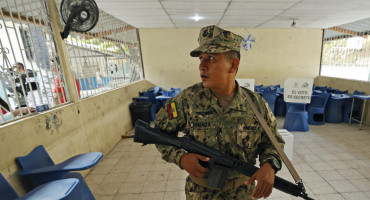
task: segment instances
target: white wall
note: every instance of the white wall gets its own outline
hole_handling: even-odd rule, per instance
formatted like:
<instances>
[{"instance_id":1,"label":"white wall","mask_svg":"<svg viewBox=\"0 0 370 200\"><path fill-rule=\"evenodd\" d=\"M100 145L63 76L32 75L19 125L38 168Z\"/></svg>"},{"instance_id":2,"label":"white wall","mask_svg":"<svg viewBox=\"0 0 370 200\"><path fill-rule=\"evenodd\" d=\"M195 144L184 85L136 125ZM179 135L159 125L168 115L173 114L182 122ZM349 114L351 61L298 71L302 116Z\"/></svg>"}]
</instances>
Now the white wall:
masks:
<instances>
[{"instance_id":1,"label":"white wall","mask_svg":"<svg viewBox=\"0 0 370 200\"><path fill-rule=\"evenodd\" d=\"M308 77L313 78L319 75L321 48L322 30L318 29L248 29L258 40L249 51L241 50L241 61L238 73L236 78L256 78L256 84L283 84L284 80L289 77ZM198 46L197 40L200 29L139 29L145 74L147 80L166 89L173 87L178 87L185 88L200 81L198 66L199 62L198 58L189 57L190 51L194 49ZM226 29L245 37L248 35L246 29Z\"/></svg>"}]
</instances>

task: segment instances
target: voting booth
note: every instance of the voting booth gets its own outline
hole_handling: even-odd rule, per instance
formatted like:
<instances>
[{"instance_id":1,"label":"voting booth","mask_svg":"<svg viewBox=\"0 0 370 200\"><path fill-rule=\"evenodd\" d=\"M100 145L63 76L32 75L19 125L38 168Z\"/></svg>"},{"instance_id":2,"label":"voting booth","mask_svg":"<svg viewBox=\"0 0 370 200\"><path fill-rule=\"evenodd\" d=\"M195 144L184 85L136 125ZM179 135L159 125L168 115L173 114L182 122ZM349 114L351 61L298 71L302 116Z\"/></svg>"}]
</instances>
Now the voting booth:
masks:
<instances>
[{"instance_id":1,"label":"voting booth","mask_svg":"<svg viewBox=\"0 0 370 200\"><path fill-rule=\"evenodd\" d=\"M288 78L284 84L284 99L287 104L286 109L287 112L286 115L283 128L289 131L301 131L305 132L309 130L308 121L308 114L306 110L306 105L310 103L313 85L313 78Z\"/></svg>"}]
</instances>

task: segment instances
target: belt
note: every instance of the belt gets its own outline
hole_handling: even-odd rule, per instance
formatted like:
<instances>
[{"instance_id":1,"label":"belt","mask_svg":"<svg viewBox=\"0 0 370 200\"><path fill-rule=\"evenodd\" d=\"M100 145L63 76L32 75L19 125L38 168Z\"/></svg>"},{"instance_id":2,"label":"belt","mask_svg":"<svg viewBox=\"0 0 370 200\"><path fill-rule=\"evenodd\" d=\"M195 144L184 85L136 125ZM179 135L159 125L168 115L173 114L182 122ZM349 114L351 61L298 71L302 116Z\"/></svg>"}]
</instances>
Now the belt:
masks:
<instances>
[{"instance_id":1,"label":"belt","mask_svg":"<svg viewBox=\"0 0 370 200\"><path fill-rule=\"evenodd\" d=\"M233 189L233 190L244 184L250 177L243 175L239 178L233 179L226 179L225 182L224 186L221 190L221 191L225 191L228 190ZM192 175L189 174L190 179L196 184L209 189L216 190L213 188L208 187L206 183L207 183L207 178L200 177L196 177Z\"/></svg>"}]
</instances>

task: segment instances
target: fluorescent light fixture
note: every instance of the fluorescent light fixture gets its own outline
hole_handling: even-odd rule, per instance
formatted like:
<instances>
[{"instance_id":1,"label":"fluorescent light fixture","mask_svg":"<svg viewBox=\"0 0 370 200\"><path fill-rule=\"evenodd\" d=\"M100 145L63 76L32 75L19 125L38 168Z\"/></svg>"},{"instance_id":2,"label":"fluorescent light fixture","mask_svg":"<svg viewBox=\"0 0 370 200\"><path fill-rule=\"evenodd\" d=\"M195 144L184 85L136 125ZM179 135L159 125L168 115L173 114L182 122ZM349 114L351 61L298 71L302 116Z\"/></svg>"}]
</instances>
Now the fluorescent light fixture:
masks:
<instances>
[{"instance_id":1,"label":"fluorescent light fixture","mask_svg":"<svg viewBox=\"0 0 370 200\"><path fill-rule=\"evenodd\" d=\"M197 14L196 13L193 17L189 17L192 19L196 21L198 21L202 19L204 19L204 17L202 17Z\"/></svg>"}]
</instances>

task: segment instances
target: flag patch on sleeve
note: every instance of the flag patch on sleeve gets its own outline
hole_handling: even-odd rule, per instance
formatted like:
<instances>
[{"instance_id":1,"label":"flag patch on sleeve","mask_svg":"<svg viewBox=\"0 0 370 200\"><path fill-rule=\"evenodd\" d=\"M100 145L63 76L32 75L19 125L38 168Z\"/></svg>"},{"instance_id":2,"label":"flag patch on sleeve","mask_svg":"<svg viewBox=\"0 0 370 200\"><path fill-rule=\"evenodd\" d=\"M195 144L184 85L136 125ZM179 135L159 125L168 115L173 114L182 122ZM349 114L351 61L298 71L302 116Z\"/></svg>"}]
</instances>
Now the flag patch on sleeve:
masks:
<instances>
[{"instance_id":1,"label":"flag patch on sleeve","mask_svg":"<svg viewBox=\"0 0 370 200\"><path fill-rule=\"evenodd\" d=\"M167 106L169 117L169 119L173 119L177 117L178 116L177 113L175 102L173 102L167 105Z\"/></svg>"}]
</instances>

